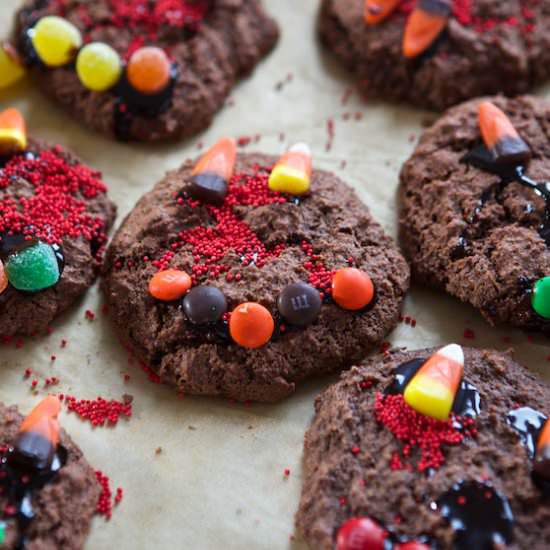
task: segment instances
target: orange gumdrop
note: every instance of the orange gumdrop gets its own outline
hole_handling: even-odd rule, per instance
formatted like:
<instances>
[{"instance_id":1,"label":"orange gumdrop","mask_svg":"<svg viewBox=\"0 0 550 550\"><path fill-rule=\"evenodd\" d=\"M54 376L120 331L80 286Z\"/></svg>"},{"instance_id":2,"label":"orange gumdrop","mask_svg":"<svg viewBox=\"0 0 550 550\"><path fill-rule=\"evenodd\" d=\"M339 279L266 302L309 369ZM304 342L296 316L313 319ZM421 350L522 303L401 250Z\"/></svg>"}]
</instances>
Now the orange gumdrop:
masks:
<instances>
[{"instance_id":1,"label":"orange gumdrop","mask_svg":"<svg viewBox=\"0 0 550 550\"><path fill-rule=\"evenodd\" d=\"M349 310L358 310L367 306L372 300L374 296L374 285L369 275L365 272L355 268L343 268L335 273L332 279L332 297L337 304L344 309Z\"/></svg>"},{"instance_id":2,"label":"orange gumdrop","mask_svg":"<svg viewBox=\"0 0 550 550\"><path fill-rule=\"evenodd\" d=\"M487 148L491 149L500 141L504 138L519 138L519 135L511 122L504 112L497 107L492 103L488 101L484 101L479 104L478 113L480 131L484 142Z\"/></svg>"},{"instance_id":3,"label":"orange gumdrop","mask_svg":"<svg viewBox=\"0 0 550 550\"><path fill-rule=\"evenodd\" d=\"M185 271L174 269L169 269L163 271L157 272L151 279L149 283L149 293L155 298L164 301L173 301L183 297L193 284L191 278Z\"/></svg>"},{"instance_id":4,"label":"orange gumdrop","mask_svg":"<svg viewBox=\"0 0 550 550\"><path fill-rule=\"evenodd\" d=\"M171 77L171 64L165 52L160 48L152 46L148 46L140 48L133 53L128 61L127 70L127 78L129 83L138 91L144 94L149 95L155 94L166 88L170 81Z\"/></svg>"},{"instance_id":5,"label":"orange gumdrop","mask_svg":"<svg viewBox=\"0 0 550 550\"><path fill-rule=\"evenodd\" d=\"M365 22L369 25L376 25L388 17L397 7L401 0L365 0L364 16Z\"/></svg>"},{"instance_id":6,"label":"orange gumdrop","mask_svg":"<svg viewBox=\"0 0 550 550\"><path fill-rule=\"evenodd\" d=\"M437 13L431 13L417 6L413 11L407 21L404 34L403 43L403 53L406 58L413 58L418 56L430 47L446 26L448 21L448 15Z\"/></svg>"},{"instance_id":7,"label":"orange gumdrop","mask_svg":"<svg viewBox=\"0 0 550 550\"><path fill-rule=\"evenodd\" d=\"M9 283L8 279L5 273L4 267L2 262L0 260L0 294L4 292L7 288Z\"/></svg>"},{"instance_id":8,"label":"orange gumdrop","mask_svg":"<svg viewBox=\"0 0 550 550\"><path fill-rule=\"evenodd\" d=\"M234 139L225 137L221 139L208 150L199 160L192 170L192 176L208 173L216 174L228 183L233 174L236 161L236 144Z\"/></svg>"},{"instance_id":9,"label":"orange gumdrop","mask_svg":"<svg viewBox=\"0 0 550 550\"><path fill-rule=\"evenodd\" d=\"M40 402L23 421L19 429L19 433L32 433L41 436L50 442L55 449L59 440L59 424L57 419L60 411L60 402L57 396L49 395Z\"/></svg>"},{"instance_id":10,"label":"orange gumdrop","mask_svg":"<svg viewBox=\"0 0 550 550\"><path fill-rule=\"evenodd\" d=\"M257 303L251 302L246 302L235 308L231 314L229 325L230 335L236 343L244 347L253 349L263 347L270 339L274 330L274 321L270 312L263 306Z\"/></svg>"}]
</instances>

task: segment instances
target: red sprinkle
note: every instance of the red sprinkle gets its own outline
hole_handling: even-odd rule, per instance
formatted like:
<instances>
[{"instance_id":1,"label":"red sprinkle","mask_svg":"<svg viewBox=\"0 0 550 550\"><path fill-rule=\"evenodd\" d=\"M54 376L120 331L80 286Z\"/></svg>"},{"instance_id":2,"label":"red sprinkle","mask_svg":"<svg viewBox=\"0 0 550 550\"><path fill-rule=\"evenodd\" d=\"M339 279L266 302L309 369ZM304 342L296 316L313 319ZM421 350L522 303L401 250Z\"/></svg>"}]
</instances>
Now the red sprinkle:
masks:
<instances>
[{"instance_id":1,"label":"red sprinkle","mask_svg":"<svg viewBox=\"0 0 550 550\"><path fill-rule=\"evenodd\" d=\"M475 423L472 418L451 416L450 420L442 421L419 414L406 403L402 395L389 395L385 396L381 393L377 393L375 403L375 419L388 428L391 432L403 445L401 452L403 459L410 457L412 450L418 447L420 451L420 459L416 466L417 470L421 472L429 468L437 469L444 463L445 459L442 448L443 445L458 445L468 436L472 437L476 435ZM399 454L395 451L390 462L390 468L394 470L406 469ZM461 427L461 432L453 426L456 421Z\"/></svg>"},{"instance_id":2,"label":"red sprinkle","mask_svg":"<svg viewBox=\"0 0 550 550\"><path fill-rule=\"evenodd\" d=\"M130 418L132 415L132 397L125 395L122 401L112 400L108 401L100 396L94 400L77 400L74 396L66 395L65 400L69 412L74 412L83 420L88 421L94 426L103 426L107 423L113 426L117 424L120 417Z\"/></svg>"},{"instance_id":3,"label":"red sprinkle","mask_svg":"<svg viewBox=\"0 0 550 550\"><path fill-rule=\"evenodd\" d=\"M475 333L472 329L468 328L467 327L464 331L463 336L465 339L474 339L475 337Z\"/></svg>"},{"instance_id":4,"label":"red sprinkle","mask_svg":"<svg viewBox=\"0 0 550 550\"><path fill-rule=\"evenodd\" d=\"M96 478L100 485L102 490L96 507L96 513L105 516L106 520L110 520L112 516L112 503L111 499L112 495L112 492L110 488L110 481L109 476L105 474L100 470L95 471Z\"/></svg>"}]
</instances>

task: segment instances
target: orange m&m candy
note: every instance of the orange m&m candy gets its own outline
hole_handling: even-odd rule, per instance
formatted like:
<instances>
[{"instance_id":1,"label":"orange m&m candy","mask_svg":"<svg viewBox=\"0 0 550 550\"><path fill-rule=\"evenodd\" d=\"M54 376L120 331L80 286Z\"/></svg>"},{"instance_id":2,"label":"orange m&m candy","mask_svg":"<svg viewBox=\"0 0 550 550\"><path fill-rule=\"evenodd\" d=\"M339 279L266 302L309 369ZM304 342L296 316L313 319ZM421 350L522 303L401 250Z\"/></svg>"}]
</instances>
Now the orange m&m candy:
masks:
<instances>
[{"instance_id":1,"label":"orange m&m candy","mask_svg":"<svg viewBox=\"0 0 550 550\"><path fill-rule=\"evenodd\" d=\"M191 278L185 271L174 269L168 269L157 273L152 277L149 283L149 293L156 299L164 301L174 301L184 296L187 291L191 288L192 284Z\"/></svg>"},{"instance_id":2,"label":"orange m&m candy","mask_svg":"<svg viewBox=\"0 0 550 550\"><path fill-rule=\"evenodd\" d=\"M2 262L0 260L0 294L4 292L8 286L9 281L5 273L4 267Z\"/></svg>"},{"instance_id":3,"label":"orange m&m candy","mask_svg":"<svg viewBox=\"0 0 550 550\"><path fill-rule=\"evenodd\" d=\"M374 286L370 277L367 273L355 268L343 268L335 273L332 280L332 296L336 303L344 309L351 310L358 310L367 306L372 300L374 296Z\"/></svg>"},{"instance_id":4,"label":"orange m&m candy","mask_svg":"<svg viewBox=\"0 0 550 550\"><path fill-rule=\"evenodd\" d=\"M151 46L140 48L133 53L128 61L127 70L127 78L132 87L143 94L150 95L158 93L168 86L171 78L171 64L165 52L161 48Z\"/></svg>"},{"instance_id":5,"label":"orange m&m candy","mask_svg":"<svg viewBox=\"0 0 550 550\"><path fill-rule=\"evenodd\" d=\"M237 344L247 348L259 348L266 344L270 339L274 330L274 321L270 312L263 306L254 302L246 302L236 307L233 311L230 318L229 325L230 335Z\"/></svg>"}]
</instances>

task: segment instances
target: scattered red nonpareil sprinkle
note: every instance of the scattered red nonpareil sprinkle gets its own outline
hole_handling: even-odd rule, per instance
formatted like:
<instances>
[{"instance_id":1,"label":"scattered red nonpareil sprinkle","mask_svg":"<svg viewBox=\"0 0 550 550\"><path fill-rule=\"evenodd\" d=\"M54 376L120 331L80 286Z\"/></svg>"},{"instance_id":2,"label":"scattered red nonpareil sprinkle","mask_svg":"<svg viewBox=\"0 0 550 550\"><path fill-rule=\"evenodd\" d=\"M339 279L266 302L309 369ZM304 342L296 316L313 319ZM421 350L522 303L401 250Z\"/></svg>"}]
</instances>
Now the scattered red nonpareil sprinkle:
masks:
<instances>
[{"instance_id":1,"label":"scattered red nonpareil sprinkle","mask_svg":"<svg viewBox=\"0 0 550 550\"><path fill-rule=\"evenodd\" d=\"M119 486L116 490L115 499L114 498L115 505L117 505L122 501L123 497L123 489L120 487Z\"/></svg>"},{"instance_id":2,"label":"scattered red nonpareil sprinkle","mask_svg":"<svg viewBox=\"0 0 550 550\"><path fill-rule=\"evenodd\" d=\"M463 337L466 339L474 339L475 337L475 333L472 329L468 328L466 328L463 333Z\"/></svg>"},{"instance_id":3,"label":"scattered red nonpareil sprinkle","mask_svg":"<svg viewBox=\"0 0 550 550\"><path fill-rule=\"evenodd\" d=\"M24 378L28 378L30 377L32 373L32 369L30 368L26 368L24 372Z\"/></svg>"},{"instance_id":4,"label":"scattered red nonpareil sprinkle","mask_svg":"<svg viewBox=\"0 0 550 550\"><path fill-rule=\"evenodd\" d=\"M95 471L96 478L101 487L101 491L98 502L96 506L96 513L104 516L108 520L110 520L112 516L112 492L110 488L110 478L100 470Z\"/></svg>"},{"instance_id":5,"label":"scattered red nonpareil sprinkle","mask_svg":"<svg viewBox=\"0 0 550 550\"><path fill-rule=\"evenodd\" d=\"M148 378L150 382L157 384L160 384L161 382L160 376L148 366L144 363L140 361L139 365L142 370L146 373Z\"/></svg>"},{"instance_id":6,"label":"scattered red nonpareil sprinkle","mask_svg":"<svg viewBox=\"0 0 550 550\"><path fill-rule=\"evenodd\" d=\"M338 497L339 504L341 507L345 507L346 506L348 501L346 496L342 496Z\"/></svg>"},{"instance_id":7,"label":"scattered red nonpareil sprinkle","mask_svg":"<svg viewBox=\"0 0 550 550\"><path fill-rule=\"evenodd\" d=\"M291 472L289 468L285 468L283 472L284 477L289 477Z\"/></svg>"},{"instance_id":8,"label":"scattered red nonpareil sprinkle","mask_svg":"<svg viewBox=\"0 0 550 550\"><path fill-rule=\"evenodd\" d=\"M95 319L95 314L94 312L90 310L86 310L84 315L87 320L91 322Z\"/></svg>"},{"instance_id":9,"label":"scattered red nonpareil sprinkle","mask_svg":"<svg viewBox=\"0 0 550 550\"><path fill-rule=\"evenodd\" d=\"M23 178L29 182L32 187L32 194L24 199L16 199L7 193L0 200L0 232L11 232L36 237L51 244L56 243L61 244L63 237L82 237L88 241L93 241L99 245L97 260L101 258L103 247L107 239L104 229L104 222L87 211L86 201L106 192L106 188L100 177L100 173L80 164L71 164L64 157L59 147L54 147L37 155L16 155L9 160L0 172L0 189L8 190L11 184L19 178Z\"/></svg>"},{"instance_id":10,"label":"scattered red nonpareil sprinkle","mask_svg":"<svg viewBox=\"0 0 550 550\"><path fill-rule=\"evenodd\" d=\"M60 343L60 347L62 348L66 348L68 342L66 341L68 340L62 339Z\"/></svg>"},{"instance_id":11,"label":"scattered red nonpareil sprinkle","mask_svg":"<svg viewBox=\"0 0 550 550\"><path fill-rule=\"evenodd\" d=\"M351 453L355 455L358 455L360 452L360 448L357 446L355 446L351 448Z\"/></svg>"},{"instance_id":12,"label":"scattered red nonpareil sprinkle","mask_svg":"<svg viewBox=\"0 0 550 550\"><path fill-rule=\"evenodd\" d=\"M122 397L122 401L118 401L113 399L109 400L99 397L93 400L85 400L87 399L77 400L74 396L66 395L65 402L69 412L75 412L82 420L90 422L94 427L98 426L102 427L106 424L114 426L118 423L119 418L130 418L132 415L132 404L133 398L127 394Z\"/></svg>"},{"instance_id":13,"label":"scattered red nonpareil sprinkle","mask_svg":"<svg viewBox=\"0 0 550 550\"><path fill-rule=\"evenodd\" d=\"M250 144L252 140L252 138L248 136L242 136L237 139L237 146L242 147L244 147Z\"/></svg>"},{"instance_id":14,"label":"scattered red nonpareil sprinkle","mask_svg":"<svg viewBox=\"0 0 550 550\"><path fill-rule=\"evenodd\" d=\"M422 415L408 405L401 394L384 396L381 392L376 394L374 411L376 420L385 426L403 445L401 452L403 459L407 459L415 447L419 448L421 457L415 468L421 472L429 468L437 469L444 463L445 459L442 449L443 445L458 445L467 437L474 437L477 433L474 420L469 417L458 417L452 414L449 420L443 421ZM399 453L394 452L390 464L391 469L404 469L405 466ZM455 423L461 426L461 430L455 429Z\"/></svg>"}]
</instances>

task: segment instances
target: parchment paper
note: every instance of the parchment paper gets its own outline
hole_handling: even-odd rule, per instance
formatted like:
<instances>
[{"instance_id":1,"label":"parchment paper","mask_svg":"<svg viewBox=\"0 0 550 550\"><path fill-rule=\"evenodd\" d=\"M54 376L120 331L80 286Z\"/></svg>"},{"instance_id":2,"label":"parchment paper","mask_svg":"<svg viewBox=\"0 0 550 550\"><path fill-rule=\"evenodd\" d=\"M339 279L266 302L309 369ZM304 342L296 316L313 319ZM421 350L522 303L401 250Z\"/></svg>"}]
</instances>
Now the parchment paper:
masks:
<instances>
[{"instance_id":1,"label":"parchment paper","mask_svg":"<svg viewBox=\"0 0 550 550\"><path fill-rule=\"evenodd\" d=\"M96 517L86 549L263 549L304 548L299 542L292 542L293 522L301 484L300 471L303 435L312 417L314 396L338 377L325 378L302 385L294 396L279 405L233 405L226 400L186 397L181 401L170 388L152 384L136 365L129 365L126 354L113 335L109 319L102 315L99 293L95 286L80 303L55 323L52 336L26 340L23 349L0 347L0 400L27 411L38 401L23 376L24 368L31 367L44 395L43 378L54 375L61 379L57 390L82 398L134 396L134 417L112 429L90 427L71 414L62 414L62 422L94 466L110 475L113 487L122 486L125 495L109 523ZM355 91L345 106L341 99L353 81L318 45L315 35L317 0L263 0L282 27L282 38L276 50L251 77L234 88L233 104L223 109L209 130L195 139L168 146L145 146L114 143L83 128L51 104L25 82L0 95L0 109L13 105L24 111L32 134L70 147L90 165L101 170L119 209L119 223L135 201L167 171L198 152L197 143L210 144L223 135L262 137L246 149L278 154L295 141L306 141L313 147L315 166L334 171L355 188L377 218L391 234L396 235L396 191L399 167L411 152L425 120L435 120L435 115L408 108L361 101ZM507 328L492 329L476 311L439 292L414 287L406 301L404 313L417 319L416 329L401 323L389 338L393 344L415 348L454 341L464 344L502 349L514 347L518 359L550 379L549 341ZM17 0L0 0L0 36L7 36ZM326 151L328 118L334 119L333 149ZM92 323L83 317L88 308L97 313ZM463 339L465 328L474 330L475 339ZM61 338L69 341L66 349L60 349ZM286 467L291 473L287 480L282 473ZM130 374L130 382L124 383L123 374ZM290 79L278 91L277 83Z\"/></svg>"}]
</instances>

